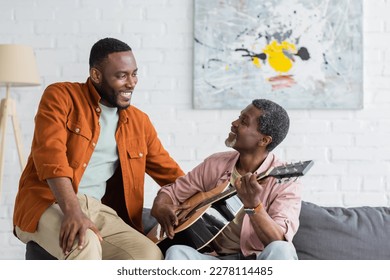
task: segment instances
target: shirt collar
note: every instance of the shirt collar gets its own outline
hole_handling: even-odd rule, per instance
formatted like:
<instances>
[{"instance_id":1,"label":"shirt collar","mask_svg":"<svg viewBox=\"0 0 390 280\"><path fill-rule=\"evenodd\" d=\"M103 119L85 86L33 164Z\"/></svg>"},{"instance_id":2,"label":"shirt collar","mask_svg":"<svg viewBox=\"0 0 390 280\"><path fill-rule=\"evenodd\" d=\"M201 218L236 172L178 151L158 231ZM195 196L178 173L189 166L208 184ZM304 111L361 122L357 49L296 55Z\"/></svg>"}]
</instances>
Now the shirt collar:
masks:
<instances>
[{"instance_id":1,"label":"shirt collar","mask_svg":"<svg viewBox=\"0 0 390 280\"><path fill-rule=\"evenodd\" d=\"M257 170L257 173L260 174L267 171L271 166L274 160L274 154L270 152L269 152L267 156L263 162Z\"/></svg>"}]
</instances>

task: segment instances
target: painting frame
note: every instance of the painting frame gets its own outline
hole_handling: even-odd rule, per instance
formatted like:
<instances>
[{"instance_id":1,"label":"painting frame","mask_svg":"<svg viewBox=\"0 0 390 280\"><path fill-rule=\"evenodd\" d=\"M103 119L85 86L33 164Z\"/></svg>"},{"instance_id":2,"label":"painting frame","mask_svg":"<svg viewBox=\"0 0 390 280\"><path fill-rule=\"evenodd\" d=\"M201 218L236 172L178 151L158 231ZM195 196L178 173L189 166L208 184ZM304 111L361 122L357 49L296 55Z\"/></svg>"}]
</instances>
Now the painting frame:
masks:
<instances>
[{"instance_id":1,"label":"painting frame","mask_svg":"<svg viewBox=\"0 0 390 280\"><path fill-rule=\"evenodd\" d=\"M210 0L194 0L194 54L193 105L194 109L242 109L254 99L263 98L273 100L288 109L363 109L363 0Z\"/></svg>"}]
</instances>

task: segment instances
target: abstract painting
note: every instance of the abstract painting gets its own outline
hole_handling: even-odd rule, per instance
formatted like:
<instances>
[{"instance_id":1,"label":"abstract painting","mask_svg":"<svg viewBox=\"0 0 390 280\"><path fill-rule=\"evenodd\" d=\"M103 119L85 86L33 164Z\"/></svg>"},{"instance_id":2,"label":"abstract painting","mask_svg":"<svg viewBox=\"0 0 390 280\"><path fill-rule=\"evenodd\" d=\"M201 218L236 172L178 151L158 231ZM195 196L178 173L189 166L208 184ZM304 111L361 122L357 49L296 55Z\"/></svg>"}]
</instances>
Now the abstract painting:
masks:
<instances>
[{"instance_id":1,"label":"abstract painting","mask_svg":"<svg viewBox=\"0 0 390 280\"><path fill-rule=\"evenodd\" d=\"M195 0L194 13L194 88L193 101L195 109L242 109L254 99L263 98L273 100L288 109L359 109L363 107L363 66L362 43L362 0Z\"/></svg>"}]
</instances>

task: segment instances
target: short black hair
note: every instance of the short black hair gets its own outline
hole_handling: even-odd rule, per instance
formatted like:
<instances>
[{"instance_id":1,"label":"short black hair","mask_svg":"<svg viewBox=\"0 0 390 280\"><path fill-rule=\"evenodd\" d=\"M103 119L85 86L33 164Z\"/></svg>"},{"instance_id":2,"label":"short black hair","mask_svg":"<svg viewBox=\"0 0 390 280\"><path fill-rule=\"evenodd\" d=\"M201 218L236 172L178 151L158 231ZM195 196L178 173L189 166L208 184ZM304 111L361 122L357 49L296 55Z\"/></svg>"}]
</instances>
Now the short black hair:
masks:
<instances>
[{"instance_id":1,"label":"short black hair","mask_svg":"<svg viewBox=\"0 0 390 280\"><path fill-rule=\"evenodd\" d=\"M288 115L285 109L276 103L272 101L264 99L256 99L251 102L255 107L262 111L261 115L258 119L258 131L261 133L272 137L272 142L265 148L269 151L271 151L276 147L283 141L287 134L289 130L290 120Z\"/></svg>"},{"instance_id":2,"label":"short black hair","mask_svg":"<svg viewBox=\"0 0 390 280\"><path fill-rule=\"evenodd\" d=\"M117 39L113 38L103 38L105 39L101 39L95 43L92 47L90 52L89 63L90 68L95 67L99 65L107 58L109 54L117 52L131 51L132 50L130 46L123 42Z\"/></svg>"}]
</instances>

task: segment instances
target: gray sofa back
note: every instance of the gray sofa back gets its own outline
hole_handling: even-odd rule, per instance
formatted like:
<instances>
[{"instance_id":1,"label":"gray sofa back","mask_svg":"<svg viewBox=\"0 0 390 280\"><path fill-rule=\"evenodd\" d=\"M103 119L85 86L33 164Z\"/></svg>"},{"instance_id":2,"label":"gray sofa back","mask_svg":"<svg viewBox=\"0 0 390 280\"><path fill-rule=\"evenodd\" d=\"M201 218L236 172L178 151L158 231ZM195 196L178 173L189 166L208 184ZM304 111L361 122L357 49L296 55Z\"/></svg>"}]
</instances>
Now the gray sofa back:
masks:
<instances>
[{"instance_id":1,"label":"gray sofa back","mask_svg":"<svg viewBox=\"0 0 390 280\"><path fill-rule=\"evenodd\" d=\"M315 204L308 202L302 202L302 207L300 217L300 226L298 231L293 240L299 259L304 260L312 259L325 260L378 260L385 259L390 260L390 207L356 207L352 208L336 207L321 207Z\"/></svg>"}]
</instances>

